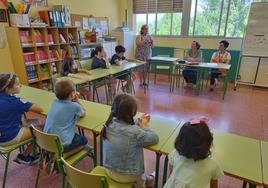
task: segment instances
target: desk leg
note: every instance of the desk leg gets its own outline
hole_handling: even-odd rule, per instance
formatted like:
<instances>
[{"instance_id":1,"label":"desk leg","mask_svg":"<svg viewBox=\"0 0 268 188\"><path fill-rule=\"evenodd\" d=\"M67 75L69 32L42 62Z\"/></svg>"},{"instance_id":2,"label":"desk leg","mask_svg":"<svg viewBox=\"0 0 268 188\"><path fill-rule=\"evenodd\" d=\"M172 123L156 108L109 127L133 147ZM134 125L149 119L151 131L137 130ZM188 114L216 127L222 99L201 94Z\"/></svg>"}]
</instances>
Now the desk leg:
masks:
<instances>
[{"instance_id":1,"label":"desk leg","mask_svg":"<svg viewBox=\"0 0 268 188\"><path fill-rule=\"evenodd\" d=\"M100 140L100 166L103 166L103 141L101 137Z\"/></svg>"},{"instance_id":2,"label":"desk leg","mask_svg":"<svg viewBox=\"0 0 268 188\"><path fill-rule=\"evenodd\" d=\"M154 188L158 188L158 183L159 175L159 171L160 161L161 153L157 152L156 153L156 164L155 171L156 169L155 174L155 181Z\"/></svg>"},{"instance_id":3,"label":"desk leg","mask_svg":"<svg viewBox=\"0 0 268 188\"><path fill-rule=\"evenodd\" d=\"M227 74L224 78L224 80L223 93L222 100L224 100L226 92L227 92L228 83L229 77L228 75L230 74L228 72Z\"/></svg>"},{"instance_id":4,"label":"desk leg","mask_svg":"<svg viewBox=\"0 0 268 188\"><path fill-rule=\"evenodd\" d=\"M112 88L111 83L112 78L110 76L108 79L108 85L107 83L108 91L108 95L106 96L107 102L107 104L112 104L113 96Z\"/></svg>"},{"instance_id":5,"label":"desk leg","mask_svg":"<svg viewBox=\"0 0 268 188\"><path fill-rule=\"evenodd\" d=\"M98 133L93 132L93 139L94 153L94 166L97 166L97 141Z\"/></svg>"},{"instance_id":6,"label":"desk leg","mask_svg":"<svg viewBox=\"0 0 268 188\"><path fill-rule=\"evenodd\" d=\"M200 91L200 83L201 75L200 77L201 73L201 68L198 68L197 75L197 82L195 90L195 95L199 95Z\"/></svg>"},{"instance_id":7,"label":"desk leg","mask_svg":"<svg viewBox=\"0 0 268 188\"><path fill-rule=\"evenodd\" d=\"M163 178L162 183L162 187L165 185L167 177L168 163L168 154L165 158L164 165Z\"/></svg>"}]
</instances>

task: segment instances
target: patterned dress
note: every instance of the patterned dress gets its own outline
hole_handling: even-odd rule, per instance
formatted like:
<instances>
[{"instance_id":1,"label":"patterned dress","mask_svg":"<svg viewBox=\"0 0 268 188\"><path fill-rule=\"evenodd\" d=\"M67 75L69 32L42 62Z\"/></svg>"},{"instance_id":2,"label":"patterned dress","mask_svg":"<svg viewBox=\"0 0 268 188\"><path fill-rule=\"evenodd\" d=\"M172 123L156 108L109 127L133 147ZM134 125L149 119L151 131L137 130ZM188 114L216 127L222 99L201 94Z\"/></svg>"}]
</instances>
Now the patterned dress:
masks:
<instances>
[{"instance_id":1,"label":"patterned dress","mask_svg":"<svg viewBox=\"0 0 268 188\"><path fill-rule=\"evenodd\" d=\"M135 58L142 61L146 61L151 58L152 54L153 42L152 37L149 35L141 35L136 37L141 37L141 41L143 41L146 43L143 45L137 45L136 49L136 53Z\"/></svg>"}]
</instances>

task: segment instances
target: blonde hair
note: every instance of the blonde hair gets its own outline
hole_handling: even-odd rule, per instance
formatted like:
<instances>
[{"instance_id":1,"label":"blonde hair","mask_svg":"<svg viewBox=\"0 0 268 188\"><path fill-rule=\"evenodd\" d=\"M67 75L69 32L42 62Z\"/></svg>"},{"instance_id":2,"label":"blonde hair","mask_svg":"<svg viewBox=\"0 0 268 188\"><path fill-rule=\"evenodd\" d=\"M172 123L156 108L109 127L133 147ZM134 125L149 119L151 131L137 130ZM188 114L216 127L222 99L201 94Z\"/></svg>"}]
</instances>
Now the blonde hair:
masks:
<instances>
[{"instance_id":1,"label":"blonde hair","mask_svg":"<svg viewBox=\"0 0 268 188\"><path fill-rule=\"evenodd\" d=\"M140 34L143 35L143 34L142 30L149 27L147 26L149 25L146 24L142 25L142 26L140 30Z\"/></svg>"}]
</instances>

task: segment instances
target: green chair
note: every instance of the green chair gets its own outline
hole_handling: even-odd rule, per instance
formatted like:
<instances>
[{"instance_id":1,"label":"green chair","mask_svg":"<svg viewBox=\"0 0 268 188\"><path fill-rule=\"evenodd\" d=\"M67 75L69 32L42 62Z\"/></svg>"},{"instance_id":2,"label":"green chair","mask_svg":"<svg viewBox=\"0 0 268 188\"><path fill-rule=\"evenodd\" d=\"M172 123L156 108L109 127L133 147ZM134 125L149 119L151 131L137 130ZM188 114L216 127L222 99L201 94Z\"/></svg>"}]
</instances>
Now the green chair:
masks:
<instances>
[{"instance_id":1,"label":"green chair","mask_svg":"<svg viewBox=\"0 0 268 188\"><path fill-rule=\"evenodd\" d=\"M17 144L10 145L6 146L0 146L0 156L2 156L6 161L4 175L2 187L4 188L5 187L7 175L9 162L11 152L22 147L27 144L31 143L32 141L32 139L28 139L28 140L23 141Z\"/></svg>"},{"instance_id":2,"label":"green chair","mask_svg":"<svg viewBox=\"0 0 268 188\"><path fill-rule=\"evenodd\" d=\"M62 187L65 187L65 175L63 172L62 163L61 158L63 158L71 165L75 165L80 161L86 157L88 156L93 158L94 156L90 148L88 147L84 147L83 149L76 153L70 156L66 156L63 152L63 147L61 143L58 135L50 134L45 133L37 129L33 126L31 126L31 131L33 135L34 142L42 149L55 154L55 164L57 167L59 172L63 174ZM36 188L38 184L40 173L40 168L38 168L37 176L35 186Z\"/></svg>"},{"instance_id":3,"label":"green chair","mask_svg":"<svg viewBox=\"0 0 268 188\"><path fill-rule=\"evenodd\" d=\"M103 86L105 87L105 91L107 102L108 105L108 100L107 98L108 94L108 90L106 84L107 83L102 81L104 80L97 80L91 83L93 90L92 88L93 92L93 101L95 101L96 96L97 98L98 103L100 102L98 93L97 89ZM80 66L82 69L91 70L93 58L91 58L89 59L80 61Z\"/></svg>"},{"instance_id":4,"label":"green chair","mask_svg":"<svg viewBox=\"0 0 268 188\"><path fill-rule=\"evenodd\" d=\"M135 183L120 183L113 180L106 175L105 168L98 166L93 169L90 173L84 172L71 166L66 160L62 158L64 168L67 178L68 183L72 186L76 188L89 188L87 187L94 188L132 188L134 184Z\"/></svg>"}]
</instances>

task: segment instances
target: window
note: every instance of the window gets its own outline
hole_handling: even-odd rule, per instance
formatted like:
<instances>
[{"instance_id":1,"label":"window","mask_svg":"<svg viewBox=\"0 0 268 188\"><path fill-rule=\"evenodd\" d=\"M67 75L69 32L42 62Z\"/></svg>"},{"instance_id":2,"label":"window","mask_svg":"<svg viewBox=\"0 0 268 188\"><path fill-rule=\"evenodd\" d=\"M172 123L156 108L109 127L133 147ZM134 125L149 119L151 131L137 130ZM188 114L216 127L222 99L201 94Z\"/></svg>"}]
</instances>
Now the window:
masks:
<instances>
[{"instance_id":1,"label":"window","mask_svg":"<svg viewBox=\"0 0 268 188\"><path fill-rule=\"evenodd\" d=\"M136 22L135 27L136 33L138 33L141 27L141 25L146 24L148 25L150 34L155 35L180 35L181 32L182 18L183 0L133 0L133 13L135 14L136 18Z\"/></svg>"},{"instance_id":2,"label":"window","mask_svg":"<svg viewBox=\"0 0 268 188\"><path fill-rule=\"evenodd\" d=\"M202 36L213 36L236 37L243 37L246 28L248 15L249 14L250 6L252 2L261 1L259 0L192 0L191 7L190 19L189 30L189 35Z\"/></svg>"}]
</instances>

